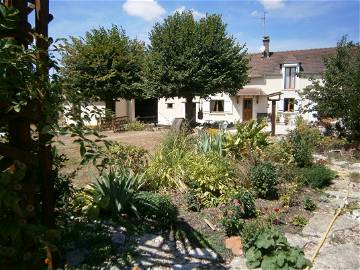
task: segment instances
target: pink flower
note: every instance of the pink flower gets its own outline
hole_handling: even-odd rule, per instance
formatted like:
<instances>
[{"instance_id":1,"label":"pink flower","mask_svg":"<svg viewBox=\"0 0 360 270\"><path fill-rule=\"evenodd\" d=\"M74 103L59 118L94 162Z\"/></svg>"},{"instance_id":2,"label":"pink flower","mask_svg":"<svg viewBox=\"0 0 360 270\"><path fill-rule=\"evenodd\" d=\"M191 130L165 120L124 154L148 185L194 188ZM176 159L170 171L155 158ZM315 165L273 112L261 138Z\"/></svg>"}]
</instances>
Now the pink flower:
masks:
<instances>
[{"instance_id":1,"label":"pink flower","mask_svg":"<svg viewBox=\"0 0 360 270\"><path fill-rule=\"evenodd\" d=\"M276 212L279 212L280 210L280 208L274 208L275 213Z\"/></svg>"},{"instance_id":2,"label":"pink flower","mask_svg":"<svg viewBox=\"0 0 360 270\"><path fill-rule=\"evenodd\" d=\"M238 199L234 199L233 202L234 205L236 206L240 206L240 203Z\"/></svg>"}]
</instances>

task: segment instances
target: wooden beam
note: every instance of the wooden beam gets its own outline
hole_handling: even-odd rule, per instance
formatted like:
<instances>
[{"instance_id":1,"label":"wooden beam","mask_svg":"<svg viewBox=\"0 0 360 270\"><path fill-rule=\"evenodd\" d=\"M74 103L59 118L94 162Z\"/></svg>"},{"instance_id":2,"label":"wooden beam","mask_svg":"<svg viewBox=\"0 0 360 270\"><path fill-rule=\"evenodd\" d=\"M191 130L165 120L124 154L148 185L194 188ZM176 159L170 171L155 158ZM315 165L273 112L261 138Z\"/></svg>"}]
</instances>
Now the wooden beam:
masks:
<instances>
[{"instance_id":1,"label":"wooden beam","mask_svg":"<svg viewBox=\"0 0 360 270\"><path fill-rule=\"evenodd\" d=\"M0 143L0 155L7 157L9 157L15 160L19 160L19 161L24 163L28 165L33 164L35 163L35 159L33 155L31 153L24 150L22 150L14 146L8 145L10 144Z\"/></svg>"},{"instance_id":2,"label":"wooden beam","mask_svg":"<svg viewBox=\"0 0 360 270\"><path fill-rule=\"evenodd\" d=\"M40 133L39 138L39 160L42 171L42 183L43 191L42 189L43 207L43 223L50 228L54 226L55 220L54 212L55 204L54 181L54 174L52 170L52 155L50 143L52 136L49 134ZM39 80L48 81L48 71L49 67L48 58L48 42L46 39L48 36L49 10L49 0L35 0L35 32L41 36L37 38L36 43L37 47L42 50L39 54L39 64L37 67L37 71L39 74ZM42 113L43 117L41 123L46 124L46 113L44 110ZM48 99L48 91L44 91L44 100ZM41 130L42 126L41 125L37 127Z\"/></svg>"},{"instance_id":3,"label":"wooden beam","mask_svg":"<svg viewBox=\"0 0 360 270\"><path fill-rule=\"evenodd\" d=\"M275 130L276 124L275 126L276 116L276 101L273 100L272 102L272 106L271 121L271 136L275 136Z\"/></svg>"}]
</instances>

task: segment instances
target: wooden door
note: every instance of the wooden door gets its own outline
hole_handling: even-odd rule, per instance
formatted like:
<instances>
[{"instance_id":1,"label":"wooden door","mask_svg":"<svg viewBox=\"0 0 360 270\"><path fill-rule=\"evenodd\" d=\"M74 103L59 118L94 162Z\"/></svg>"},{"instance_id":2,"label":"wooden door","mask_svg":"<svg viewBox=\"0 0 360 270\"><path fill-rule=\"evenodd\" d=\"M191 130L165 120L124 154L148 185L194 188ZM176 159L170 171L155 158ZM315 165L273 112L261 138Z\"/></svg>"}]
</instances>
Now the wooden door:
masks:
<instances>
[{"instance_id":1,"label":"wooden door","mask_svg":"<svg viewBox=\"0 0 360 270\"><path fill-rule=\"evenodd\" d=\"M252 108L253 103L252 98L244 98L243 103L243 121L247 121L252 119Z\"/></svg>"}]
</instances>

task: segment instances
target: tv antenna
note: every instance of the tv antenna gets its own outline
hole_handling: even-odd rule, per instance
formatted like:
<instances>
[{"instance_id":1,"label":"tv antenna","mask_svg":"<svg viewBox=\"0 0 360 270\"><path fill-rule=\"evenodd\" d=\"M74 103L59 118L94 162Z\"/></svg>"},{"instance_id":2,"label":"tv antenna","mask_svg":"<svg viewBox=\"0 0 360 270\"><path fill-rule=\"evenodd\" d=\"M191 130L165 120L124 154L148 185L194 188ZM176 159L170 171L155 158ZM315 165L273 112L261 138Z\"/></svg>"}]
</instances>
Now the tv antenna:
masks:
<instances>
[{"instance_id":1,"label":"tv antenna","mask_svg":"<svg viewBox=\"0 0 360 270\"><path fill-rule=\"evenodd\" d=\"M264 21L263 22L263 32L264 30L263 36L266 36L266 16L267 12L265 11L264 10L263 15L264 16L260 17L260 20Z\"/></svg>"}]
</instances>

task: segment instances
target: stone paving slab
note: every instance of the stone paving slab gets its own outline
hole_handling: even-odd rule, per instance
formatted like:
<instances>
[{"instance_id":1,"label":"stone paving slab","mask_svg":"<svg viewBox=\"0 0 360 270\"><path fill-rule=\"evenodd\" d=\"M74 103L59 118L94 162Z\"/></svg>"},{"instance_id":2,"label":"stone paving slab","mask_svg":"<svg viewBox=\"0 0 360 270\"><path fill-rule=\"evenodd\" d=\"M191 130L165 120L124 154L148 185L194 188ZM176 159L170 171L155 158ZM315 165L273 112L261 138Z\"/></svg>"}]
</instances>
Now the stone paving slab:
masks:
<instances>
[{"instance_id":1,"label":"stone paving slab","mask_svg":"<svg viewBox=\"0 0 360 270\"><path fill-rule=\"evenodd\" d=\"M137 260L139 267L146 269L224 269L217 263L218 255L213 250L206 248L193 248L186 243L172 243L174 242L163 238L163 236L150 234L145 234L137 240L138 244L137 248L141 255Z\"/></svg>"},{"instance_id":2,"label":"stone paving slab","mask_svg":"<svg viewBox=\"0 0 360 270\"><path fill-rule=\"evenodd\" d=\"M308 223L304 228L302 232L303 235L307 236L311 236L322 237L323 235L326 231L334 215L325 213L317 213L310 219ZM353 228L359 226L359 222L355 220L354 219L344 215L340 215L335 222L330 232L331 234L335 231L344 230L348 230Z\"/></svg>"},{"instance_id":3,"label":"stone paving slab","mask_svg":"<svg viewBox=\"0 0 360 270\"><path fill-rule=\"evenodd\" d=\"M315 261L312 270L322 270L326 269L339 270L356 270L360 269L360 247L351 243L346 244L334 246L328 245L323 247Z\"/></svg>"}]
</instances>

